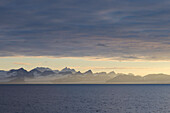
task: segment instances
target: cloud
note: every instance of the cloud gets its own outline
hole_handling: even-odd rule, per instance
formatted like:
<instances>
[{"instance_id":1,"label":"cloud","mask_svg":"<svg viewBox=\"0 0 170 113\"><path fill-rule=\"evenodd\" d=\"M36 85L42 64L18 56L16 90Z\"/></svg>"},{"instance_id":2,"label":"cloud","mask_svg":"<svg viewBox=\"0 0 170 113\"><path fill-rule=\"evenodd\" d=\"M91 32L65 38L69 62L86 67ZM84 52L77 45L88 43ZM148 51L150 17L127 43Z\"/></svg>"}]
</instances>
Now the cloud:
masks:
<instances>
[{"instance_id":1,"label":"cloud","mask_svg":"<svg viewBox=\"0 0 170 113\"><path fill-rule=\"evenodd\" d=\"M29 63L19 62L15 62L12 64L21 65L32 65Z\"/></svg>"},{"instance_id":2,"label":"cloud","mask_svg":"<svg viewBox=\"0 0 170 113\"><path fill-rule=\"evenodd\" d=\"M157 69L159 68L154 68L146 67L148 68L144 67L69 67L72 68L81 69L90 70L88 69L95 70L146 70Z\"/></svg>"},{"instance_id":3,"label":"cloud","mask_svg":"<svg viewBox=\"0 0 170 113\"><path fill-rule=\"evenodd\" d=\"M107 46L108 45L99 43L95 46L107 47Z\"/></svg>"},{"instance_id":4,"label":"cloud","mask_svg":"<svg viewBox=\"0 0 170 113\"><path fill-rule=\"evenodd\" d=\"M38 0L33 0L25 1L21 0L13 1L3 1L0 2L0 14L3 15L0 19L0 56L43 56L66 57L103 57L111 59L120 60L166 60L170 59L169 47L170 39L170 19L170 7L169 9L170 2L167 0L158 1L160 0L123 0L119 1L115 0L96 0L83 2L78 0L71 1L69 0L56 1Z\"/></svg>"}]
</instances>

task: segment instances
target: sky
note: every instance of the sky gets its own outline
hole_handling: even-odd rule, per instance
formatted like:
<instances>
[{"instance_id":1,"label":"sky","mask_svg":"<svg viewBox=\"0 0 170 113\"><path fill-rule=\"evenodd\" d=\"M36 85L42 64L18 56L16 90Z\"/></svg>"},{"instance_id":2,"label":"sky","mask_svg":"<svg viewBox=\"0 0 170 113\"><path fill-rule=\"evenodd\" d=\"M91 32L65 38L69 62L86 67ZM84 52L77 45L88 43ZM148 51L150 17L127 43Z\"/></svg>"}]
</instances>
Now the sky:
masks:
<instances>
[{"instance_id":1,"label":"sky","mask_svg":"<svg viewBox=\"0 0 170 113\"><path fill-rule=\"evenodd\" d=\"M17 68L22 67L29 69L39 66L43 66L55 69L61 69L67 66L83 71L90 69L97 72L102 71L108 72L114 69L116 72L133 73L143 75L149 73L165 73L170 74L170 0L0 0L0 16L1 14L0 23L0 69L8 70L12 68Z\"/></svg>"}]
</instances>

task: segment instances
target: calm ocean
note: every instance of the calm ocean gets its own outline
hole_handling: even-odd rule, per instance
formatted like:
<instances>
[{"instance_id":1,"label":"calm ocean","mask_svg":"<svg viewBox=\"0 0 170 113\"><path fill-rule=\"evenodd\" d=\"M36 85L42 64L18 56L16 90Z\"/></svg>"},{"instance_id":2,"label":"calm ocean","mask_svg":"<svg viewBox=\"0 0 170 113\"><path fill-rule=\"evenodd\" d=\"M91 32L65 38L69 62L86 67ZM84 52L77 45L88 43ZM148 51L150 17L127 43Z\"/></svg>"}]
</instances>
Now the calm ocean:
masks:
<instances>
[{"instance_id":1,"label":"calm ocean","mask_svg":"<svg viewBox=\"0 0 170 113\"><path fill-rule=\"evenodd\" d=\"M93 113L97 112L102 113L166 113L170 112L170 85L0 85L0 113Z\"/></svg>"}]
</instances>

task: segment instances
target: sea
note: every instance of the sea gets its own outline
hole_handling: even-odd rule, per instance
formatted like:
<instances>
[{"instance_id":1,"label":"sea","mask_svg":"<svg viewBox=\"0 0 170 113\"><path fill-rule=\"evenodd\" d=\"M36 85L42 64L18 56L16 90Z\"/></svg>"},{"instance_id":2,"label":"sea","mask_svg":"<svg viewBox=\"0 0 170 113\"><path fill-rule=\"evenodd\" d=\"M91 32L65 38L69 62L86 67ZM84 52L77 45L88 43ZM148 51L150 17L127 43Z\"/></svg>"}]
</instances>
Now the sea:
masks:
<instances>
[{"instance_id":1,"label":"sea","mask_svg":"<svg viewBox=\"0 0 170 113\"><path fill-rule=\"evenodd\" d=\"M44 84L32 85L23 85L0 85L0 113L170 113L170 85L155 85L157 84L149 85L144 84L136 85L138 84L121 85L97 84L99 85L89 84L83 84L51 85Z\"/></svg>"}]
</instances>

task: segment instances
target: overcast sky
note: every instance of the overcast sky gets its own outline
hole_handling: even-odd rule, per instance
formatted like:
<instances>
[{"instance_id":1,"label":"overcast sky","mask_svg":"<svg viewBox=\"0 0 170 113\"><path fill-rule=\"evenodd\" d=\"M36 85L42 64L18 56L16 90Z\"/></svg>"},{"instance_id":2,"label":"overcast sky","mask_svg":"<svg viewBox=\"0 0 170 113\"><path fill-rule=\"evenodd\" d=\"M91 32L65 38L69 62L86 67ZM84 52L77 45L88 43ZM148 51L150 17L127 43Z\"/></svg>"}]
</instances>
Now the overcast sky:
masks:
<instances>
[{"instance_id":1,"label":"overcast sky","mask_svg":"<svg viewBox=\"0 0 170 113\"><path fill-rule=\"evenodd\" d=\"M98 59L103 58L111 60L124 61L166 61L170 59L170 0L0 0L0 57L25 56L40 56L63 57L92 57Z\"/></svg>"}]
</instances>

